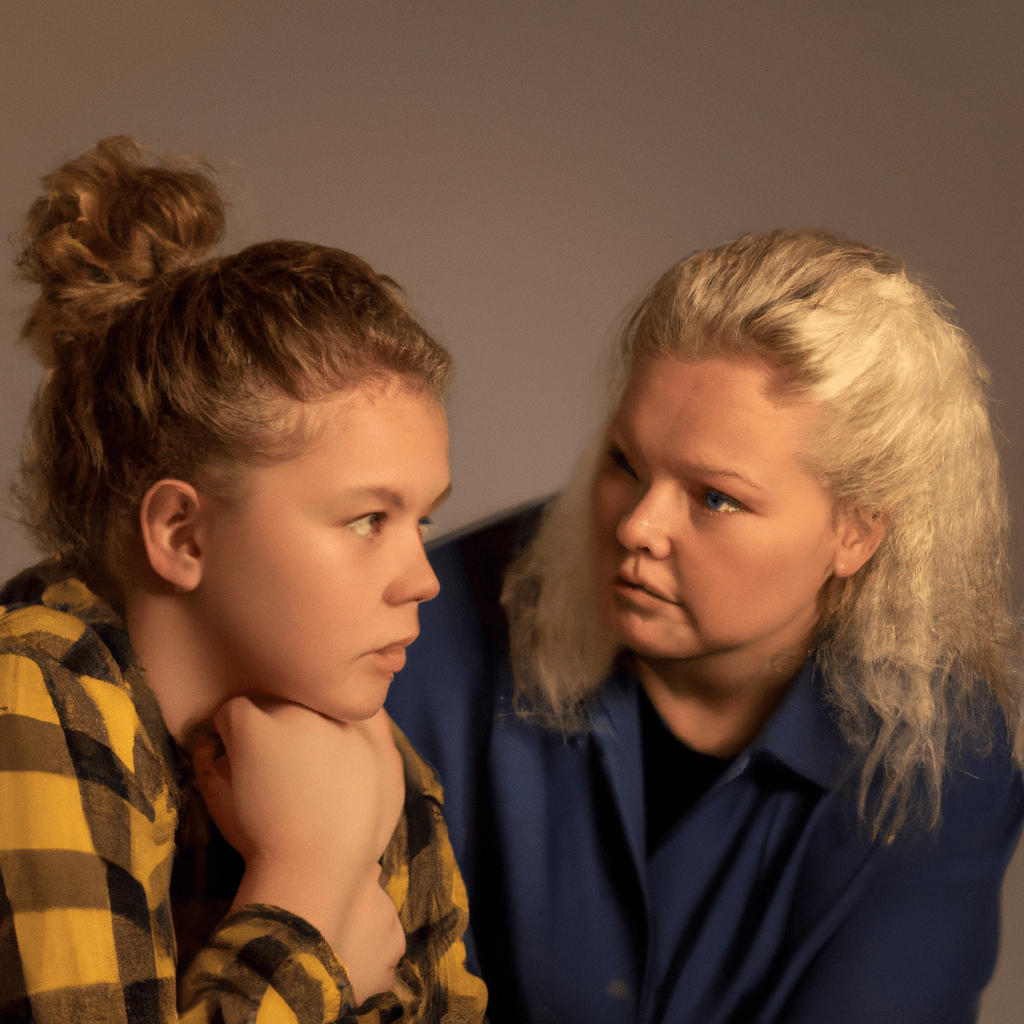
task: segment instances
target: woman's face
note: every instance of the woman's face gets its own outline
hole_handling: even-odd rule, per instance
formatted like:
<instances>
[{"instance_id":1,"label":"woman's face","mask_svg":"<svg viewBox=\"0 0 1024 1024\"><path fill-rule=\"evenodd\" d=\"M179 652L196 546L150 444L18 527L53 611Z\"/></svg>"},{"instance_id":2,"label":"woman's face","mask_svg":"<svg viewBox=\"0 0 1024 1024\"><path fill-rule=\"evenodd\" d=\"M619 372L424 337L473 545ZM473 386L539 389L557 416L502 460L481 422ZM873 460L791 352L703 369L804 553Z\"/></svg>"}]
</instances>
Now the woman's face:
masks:
<instances>
[{"instance_id":1,"label":"woman's face","mask_svg":"<svg viewBox=\"0 0 1024 1024\"><path fill-rule=\"evenodd\" d=\"M225 692L270 696L298 702L337 720L362 720L379 711L394 673L404 665L406 648L418 635L418 604L437 595L439 585L426 559L423 544L426 522L449 491L448 442L445 414L430 396L391 385L383 390L342 394L314 408L313 443L299 456L277 464L245 471L240 499L227 503L203 497L205 530L202 579L190 597Z\"/></svg>"},{"instance_id":2,"label":"woman's face","mask_svg":"<svg viewBox=\"0 0 1024 1024\"><path fill-rule=\"evenodd\" d=\"M864 561L848 550L854 528L835 515L831 498L799 461L814 428L815 410L807 404L779 406L766 397L767 372L760 362L711 359L691 364L660 356L642 364L630 382L610 428L594 486L598 577L602 602L622 641L651 665L667 660L684 660L737 681L763 677L766 670L803 657L818 614L818 593L830 575L853 572Z\"/></svg>"}]
</instances>

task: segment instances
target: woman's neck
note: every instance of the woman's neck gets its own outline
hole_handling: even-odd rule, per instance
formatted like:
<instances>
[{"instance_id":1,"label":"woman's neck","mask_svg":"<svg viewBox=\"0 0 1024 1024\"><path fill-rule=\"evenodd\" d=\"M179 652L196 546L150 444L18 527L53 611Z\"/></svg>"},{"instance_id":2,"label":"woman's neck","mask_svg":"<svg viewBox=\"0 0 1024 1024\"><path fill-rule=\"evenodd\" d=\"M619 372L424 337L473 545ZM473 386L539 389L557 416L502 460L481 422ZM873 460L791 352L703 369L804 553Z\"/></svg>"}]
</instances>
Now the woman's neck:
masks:
<instances>
[{"instance_id":1,"label":"woman's neck","mask_svg":"<svg viewBox=\"0 0 1024 1024\"><path fill-rule=\"evenodd\" d=\"M650 700L672 732L696 751L726 758L735 757L751 743L781 702L809 653L806 647L777 658L753 673L748 666L738 672L721 659L636 659L637 674Z\"/></svg>"}]
</instances>

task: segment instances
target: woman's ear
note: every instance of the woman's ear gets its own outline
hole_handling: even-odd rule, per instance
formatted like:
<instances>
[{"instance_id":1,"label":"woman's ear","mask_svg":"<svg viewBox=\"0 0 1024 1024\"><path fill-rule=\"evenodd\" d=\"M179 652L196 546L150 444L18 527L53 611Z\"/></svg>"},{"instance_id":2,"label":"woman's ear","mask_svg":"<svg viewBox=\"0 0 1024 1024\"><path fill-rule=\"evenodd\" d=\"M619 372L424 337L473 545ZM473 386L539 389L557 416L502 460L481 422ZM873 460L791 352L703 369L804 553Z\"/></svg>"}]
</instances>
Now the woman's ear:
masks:
<instances>
[{"instance_id":1,"label":"woman's ear","mask_svg":"<svg viewBox=\"0 0 1024 1024\"><path fill-rule=\"evenodd\" d=\"M841 513L836 530L838 544L833 558L832 575L839 578L851 577L871 558L884 538L888 526L890 515L888 510L881 510L867 516L858 510Z\"/></svg>"},{"instance_id":2,"label":"woman's ear","mask_svg":"<svg viewBox=\"0 0 1024 1024\"><path fill-rule=\"evenodd\" d=\"M142 537L150 565L157 574L180 591L191 591L199 584L203 572L202 511L198 493L192 485L178 479L164 479L152 485L143 498L140 516Z\"/></svg>"}]
</instances>

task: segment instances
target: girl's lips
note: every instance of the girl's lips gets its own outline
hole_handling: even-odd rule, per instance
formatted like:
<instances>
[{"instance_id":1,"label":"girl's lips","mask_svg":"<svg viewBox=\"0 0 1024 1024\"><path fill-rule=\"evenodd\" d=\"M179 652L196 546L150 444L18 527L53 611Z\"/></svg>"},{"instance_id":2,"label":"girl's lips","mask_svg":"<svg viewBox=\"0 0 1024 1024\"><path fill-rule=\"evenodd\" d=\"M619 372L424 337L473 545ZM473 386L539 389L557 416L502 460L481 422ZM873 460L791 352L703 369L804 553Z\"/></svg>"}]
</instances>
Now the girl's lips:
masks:
<instances>
[{"instance_id":1,"label":"girl's lips","mask_svg":"<svg viewBox=\"0 0 1024 1024\"><path fill-rule=\"evenodd\" d=\"M387 654L391 654L399 652L404 652L407 647L416 639L416 636L412 636L394 642L376 650L372 653Z\"/></svg>"},{"instance_id":2,"label":"girl's lips","mask_svg":"<svg viewBox=\"0 0 1024 1024\"><path fill-rule=\"evenodd\" d=\"M372 657L383 670L392 674L401 671L406 662L406 648L417 638L413 636L395 642L371 652Z\"/></svg>"},{"instance_id":3,"label":"girl's lips","mask_svg":"<svg viewBox=\"0 0 1024 1024\"><path fill-rule=\"evenodd\" d=\"M404 646L395 648L393 644L392 647L373 652L372 657L383 671L393 674L401 671L406 662L406 654Z\"/></svg>"}]
</instances>

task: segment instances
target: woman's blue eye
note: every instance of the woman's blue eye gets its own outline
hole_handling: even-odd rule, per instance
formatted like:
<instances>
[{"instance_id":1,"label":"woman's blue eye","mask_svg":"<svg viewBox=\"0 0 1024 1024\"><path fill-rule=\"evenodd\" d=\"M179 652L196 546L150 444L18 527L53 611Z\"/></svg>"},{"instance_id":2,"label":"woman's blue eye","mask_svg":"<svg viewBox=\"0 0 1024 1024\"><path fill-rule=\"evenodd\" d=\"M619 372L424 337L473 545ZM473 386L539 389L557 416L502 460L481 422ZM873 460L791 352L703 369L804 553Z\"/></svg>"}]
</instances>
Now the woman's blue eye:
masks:
<instances>
[{"instance_id":1,"label":"woman's blue eye","mask_svg":"<svg viewBox=\"0 0 1024 1024\"><path fill-rule=\"evenodd\" d=\"M427 516L419 521L419 527L421 539L426 540L434 525L432 520Z\"/></svg>"},{"instance_id":2,"label":"woman's blue eye","mask_svg":"<svg viewBox=\"0 0 1024 1024\"><path fill-rule=\"evenodd\" d=\"M636 478L636 473L621 450L617 448L612 448L609 452L609 456L616 466L632 477Z\"/></svg>"},{"instance_id":3,"label":"woman's blue eye","mask_svg":"<svg viewBox=\"0 0 1024 1024\"><path fill-rule=\"evenodd\" d=\"M713 512L731 512L740 511L741 507L738 503L721 492L713 490L709 490L705 492L703 500L706 507Z\"/></svg>"},{"instance_id":4,"label":"woman's blue eye","mask_svg":"<svg viewBox=\"0 0 1024 1024\"><path fill-rule=\"evenodd\" d=\"M386 518L386 514L382 512L374 512L359 518L349 524L350 528L359 536L365 539L369 539L377 530Z\"/></svg>"}]
</instances>

